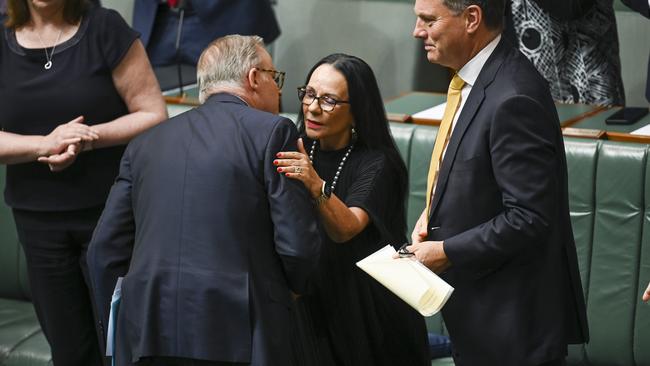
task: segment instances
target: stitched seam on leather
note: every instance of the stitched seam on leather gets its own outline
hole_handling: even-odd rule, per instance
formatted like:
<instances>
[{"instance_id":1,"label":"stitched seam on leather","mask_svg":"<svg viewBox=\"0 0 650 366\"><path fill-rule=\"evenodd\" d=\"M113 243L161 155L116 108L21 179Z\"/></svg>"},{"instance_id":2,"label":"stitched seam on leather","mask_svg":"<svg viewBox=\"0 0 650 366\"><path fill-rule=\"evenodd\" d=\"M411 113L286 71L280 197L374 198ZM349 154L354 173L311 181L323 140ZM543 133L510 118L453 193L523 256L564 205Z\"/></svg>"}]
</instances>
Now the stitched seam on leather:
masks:
<instances>
[{"instance_id":1,"label":"stitched seam on leather","mask_svg":"<svg viewBox=\"0 0 650 366\"><path fill-rule=\"evenodd\" d=\"M13 352L15 350L21 345L41 331L41 329L39 325L34 331L30 333L25 337L16 343L13 347L9 348L7 352L1 360L0 358L0 364L4 364L4 363L9 357Z\"/></svg>"}]
</instances>

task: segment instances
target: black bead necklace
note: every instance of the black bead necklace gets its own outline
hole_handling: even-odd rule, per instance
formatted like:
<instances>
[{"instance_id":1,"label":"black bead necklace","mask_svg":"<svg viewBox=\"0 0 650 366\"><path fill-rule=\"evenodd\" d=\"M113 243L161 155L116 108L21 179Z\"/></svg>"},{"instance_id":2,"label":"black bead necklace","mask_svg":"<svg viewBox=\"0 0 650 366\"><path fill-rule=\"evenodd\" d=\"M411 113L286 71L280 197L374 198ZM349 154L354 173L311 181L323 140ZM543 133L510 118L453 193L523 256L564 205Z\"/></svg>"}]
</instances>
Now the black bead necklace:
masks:
<instances>
[{"instance_id":1,"label":"black bead necklace","mask_svg":"<svg viewBox=\"0 0 650 366\"><path fill-rule=\"evenodd\" d=\"M339 164L331 185L331 192L334 192L337 182L343 167L346 161L354 147L354 142L348 148L340 163ZM309 154L309 159L313 164L314 158L314 154L317 143L317 141L313 141Z\"/></svg>"}]
</instances>

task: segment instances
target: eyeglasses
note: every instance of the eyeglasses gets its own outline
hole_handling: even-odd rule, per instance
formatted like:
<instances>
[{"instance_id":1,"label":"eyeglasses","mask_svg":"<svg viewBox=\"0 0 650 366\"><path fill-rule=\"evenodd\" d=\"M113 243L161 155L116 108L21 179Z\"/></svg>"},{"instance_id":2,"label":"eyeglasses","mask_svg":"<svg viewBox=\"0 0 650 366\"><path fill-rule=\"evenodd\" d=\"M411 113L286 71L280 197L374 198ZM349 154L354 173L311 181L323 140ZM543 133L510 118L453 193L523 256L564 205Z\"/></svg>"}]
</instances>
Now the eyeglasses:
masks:
<instances>
[{"instance_id":1,"label":"eyeglasses","mask_svg":"<svg viewBox=\"0 0 650 366\"><path fill-rule=\"evenodd\" d=\"M316 92L312 89L303 86L297 88L298 92L298 97L302 104L308 106L312 104L314 100L318 100L318 104L323 111L330 112L335 108L337 104L345 103L349 104L349 101L337 100L328 95L316 96Z\"/></svg>"},{"instance_id":2,"label":"eyeglasses","mask_svg":"<svg viewBox=\"0 0 650 366\"><path fill-rule=\"evenodd\" d=\"M278 89L282 89L284 82L286 73L282 71L258 68L256 66L256 69L263 72L267 72L272 73L272 77L278 88Z\"/></svg>"}]
</instances>

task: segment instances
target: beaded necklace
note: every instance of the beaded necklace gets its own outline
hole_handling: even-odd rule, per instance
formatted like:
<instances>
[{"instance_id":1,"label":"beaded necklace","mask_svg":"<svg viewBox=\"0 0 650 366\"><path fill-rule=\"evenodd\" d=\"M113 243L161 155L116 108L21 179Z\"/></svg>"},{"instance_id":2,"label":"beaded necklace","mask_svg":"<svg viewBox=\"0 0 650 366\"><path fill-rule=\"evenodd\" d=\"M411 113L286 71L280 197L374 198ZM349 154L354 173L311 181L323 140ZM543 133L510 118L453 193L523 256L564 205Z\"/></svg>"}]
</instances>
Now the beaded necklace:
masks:
<instances>
[{"instance_id":1,"label":"beaded necklace","mask_svg":"<svg viewBox=\"0 0 650 366\"><path fill-rule=\"evenodd\" d=\"M348 148L340 163L339 164L331 185L331 192L334 192L339 176L346 161L354 147L354 142ZM309 154L309 159L313 164L314 158L314 154L317 143L317 141L313 141Z\"/></svg>"}]
</instances>

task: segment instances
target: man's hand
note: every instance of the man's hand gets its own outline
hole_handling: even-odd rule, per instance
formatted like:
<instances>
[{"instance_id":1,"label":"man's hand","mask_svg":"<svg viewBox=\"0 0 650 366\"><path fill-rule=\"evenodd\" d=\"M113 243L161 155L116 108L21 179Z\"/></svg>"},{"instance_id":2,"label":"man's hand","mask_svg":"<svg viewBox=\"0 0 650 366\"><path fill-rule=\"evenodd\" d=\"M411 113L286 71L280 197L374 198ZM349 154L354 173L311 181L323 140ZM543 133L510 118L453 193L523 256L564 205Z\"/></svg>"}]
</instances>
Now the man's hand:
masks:
<instances>
[{"instance_id":1,"label":"man's hand","mask_svg":"<svg viewBox=\"0 0 650 366\"><path fill-rule=\"evenodd\" d=\"M427 220L426 209L423 211L416 224L411 235L411 240L413 244L421 243L426 240L427 236Z\"/></svg>"},{"instance_id":2,"label":"man's hand","mask_svg":"<svg viewBox=\"0 0 650 366\"><path fill-rule=\"evenodd\" d=\"M431 270L436 273L440 273L448 269L451 265L444 251L443 241L422 241L424 242L415 243L405 248L414 254L416 259L422 263Z\"/></svg>"},{"instance_id":3,"label":"man's hand","mask_svg":"<svg viewBox=\"0 0 650 366\"><path fill-rule=\"evenodd\" d=\"M643 293L642 299L643 301L648 302L650 299L650 284L649 282L647 289L646 288L644 295Z\"/></svg>"}]
</instances>

